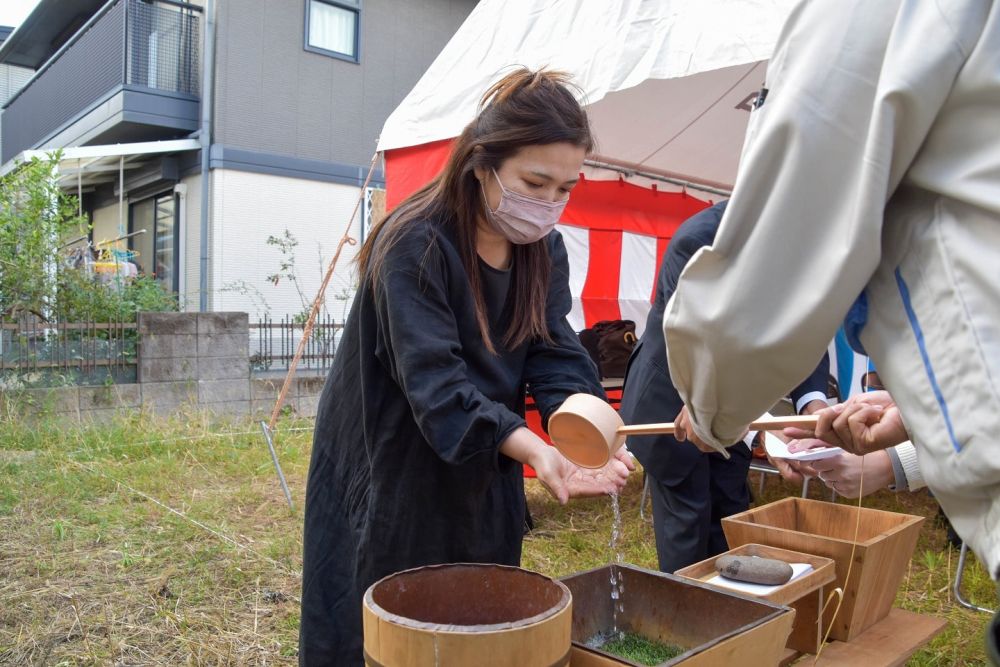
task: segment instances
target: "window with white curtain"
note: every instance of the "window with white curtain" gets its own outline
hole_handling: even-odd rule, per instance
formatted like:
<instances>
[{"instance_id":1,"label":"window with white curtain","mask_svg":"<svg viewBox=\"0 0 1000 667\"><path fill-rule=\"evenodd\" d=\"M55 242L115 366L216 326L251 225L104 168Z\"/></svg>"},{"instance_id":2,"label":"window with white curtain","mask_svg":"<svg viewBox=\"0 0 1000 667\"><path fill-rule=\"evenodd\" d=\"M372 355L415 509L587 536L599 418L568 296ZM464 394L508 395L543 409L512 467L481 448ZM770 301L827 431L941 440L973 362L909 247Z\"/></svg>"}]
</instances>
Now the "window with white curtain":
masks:
<instances>
[{"instance_id":1,"label":"window with white curtain","mask_svg":"<svg viewBox=\"0 0 1000 667\"><path fill-rule=\"evenodd\" d=\"M358 62L359 27L360 21L360 0L307 0L306 29L307 48Z\"/></svg>"}]
</instances>

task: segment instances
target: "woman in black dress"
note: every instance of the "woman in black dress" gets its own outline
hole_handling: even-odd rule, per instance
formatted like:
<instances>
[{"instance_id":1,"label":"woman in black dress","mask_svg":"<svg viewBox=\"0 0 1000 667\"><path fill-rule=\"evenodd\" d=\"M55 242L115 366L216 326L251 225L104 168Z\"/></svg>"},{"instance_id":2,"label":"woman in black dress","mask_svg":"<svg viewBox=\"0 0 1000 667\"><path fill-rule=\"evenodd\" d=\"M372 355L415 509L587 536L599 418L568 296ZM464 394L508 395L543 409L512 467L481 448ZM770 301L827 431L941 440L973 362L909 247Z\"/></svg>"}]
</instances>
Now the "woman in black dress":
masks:
<instances>
[{"instance_id":1,"label":"woman in black dress","mask_svg":"<svg viewBox=\"0 0 1000 667\"><path fill-rule=\"evenodd\" d=\"M429 184L400 204L374 231L359 253L360 285L320 401L307 487L299 664L356 664L362 662L361 597L369 585L390 573L423 565L456 562L519 564L525 516L522 463L531 465L549 492L563 504L570 496L604 494L623 488L631 463L624 452L600 471L581 471L526 427L523 412L526 387L546 420L568 395L582 391L604 397L595 367L565 318L571 307L566 249L555 227L593 142L586 115L567 88L564 75L520 69L502 79L485 94L476 119L458 137L444 171Z\"/></svg>"}]
</instances>

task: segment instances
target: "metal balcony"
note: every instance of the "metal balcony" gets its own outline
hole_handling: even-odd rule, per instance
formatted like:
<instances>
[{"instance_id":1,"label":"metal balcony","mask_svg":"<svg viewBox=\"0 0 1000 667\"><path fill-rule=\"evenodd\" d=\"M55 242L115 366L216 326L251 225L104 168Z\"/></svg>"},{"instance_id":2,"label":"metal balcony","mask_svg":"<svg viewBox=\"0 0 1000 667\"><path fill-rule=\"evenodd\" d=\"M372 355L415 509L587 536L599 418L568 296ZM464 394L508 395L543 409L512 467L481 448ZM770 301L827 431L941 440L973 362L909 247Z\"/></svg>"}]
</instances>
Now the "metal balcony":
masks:
<instances>
[{"instance_id":1,"label":"metal balcony","mask_svg":"<svg viewBox=\"0 0 1000 667\"><path fill-rule=\"evenodd\" d=\"M6 163L25 149L154 140L182 136L198 128L200 67L200 9L174 1L111 0L92 16L35 74L3 107L0 163Z\"/></svg>"}]
</instances>

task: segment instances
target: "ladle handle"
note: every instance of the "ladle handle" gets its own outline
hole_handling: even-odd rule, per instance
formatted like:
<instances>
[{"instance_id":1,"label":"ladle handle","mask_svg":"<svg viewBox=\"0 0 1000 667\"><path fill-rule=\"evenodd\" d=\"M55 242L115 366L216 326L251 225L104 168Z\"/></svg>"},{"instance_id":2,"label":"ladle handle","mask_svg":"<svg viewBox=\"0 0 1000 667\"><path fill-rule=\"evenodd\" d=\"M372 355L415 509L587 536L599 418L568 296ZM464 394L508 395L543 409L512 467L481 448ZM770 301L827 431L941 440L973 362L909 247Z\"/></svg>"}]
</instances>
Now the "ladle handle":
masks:
<instances>
[{"instance_id":1,"label":"ladle handle","mask_svg":"<svg viewBox=\"0 0 1000 667\"><path fill-rule=\"evenodd\" d=\"M818 417L811 415L802 415L800 416L776 417L765 418L752 422L749 426L749 430L755 431L780 430L787 427L794 427L806 429L814 429L818 421ZM619 427L616 433L624 435L669 434L673 434L675 429L675 423L664 423L632 425Z\"/></svg>"}]
</instances>

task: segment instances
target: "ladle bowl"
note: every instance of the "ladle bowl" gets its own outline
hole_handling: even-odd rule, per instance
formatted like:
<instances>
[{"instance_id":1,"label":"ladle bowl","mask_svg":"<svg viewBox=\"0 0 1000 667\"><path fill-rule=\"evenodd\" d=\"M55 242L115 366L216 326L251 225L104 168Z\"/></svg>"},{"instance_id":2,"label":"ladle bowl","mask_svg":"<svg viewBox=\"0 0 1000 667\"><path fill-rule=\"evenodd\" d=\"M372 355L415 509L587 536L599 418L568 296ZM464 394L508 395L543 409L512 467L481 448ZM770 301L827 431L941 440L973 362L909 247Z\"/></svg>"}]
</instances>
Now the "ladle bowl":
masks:
<instances>
[{"instance_id":1,"label":"ladle bowl","mask_svg":"<svg viewBox=\"0 0 1000 667\"><path fill-rule=\"evenodd\" d=\"M556 448L568 459L580 467L593 469L603 467L624 443L627 435L674 434L675 424L671 422L626 426L617 411L604 400L593 395L580 393L570 395L549 418L548 430L549 436ZM804 416L776 417L765 416L749 424L749 430L779 430L791 426L807 429L814 429L817 423L817 416ZM717 451L728 459L729 452L724 448Z\"/></svg>"},{"instance_id":2,"label":"ladle bowl","mask_svg":"<svg viewBox=\"0 0 1000 667\"><path fill-rule=\"evenodd\" d=\"M624 423L618 412L604 400L590 394L578 393L568 397L563 403L549 418L548 431L550 439L565 457L580 467L589 468L599 468L605 465L609 459L625 443L625 435L617 433Z\"/></svg>"}]
</instances>

